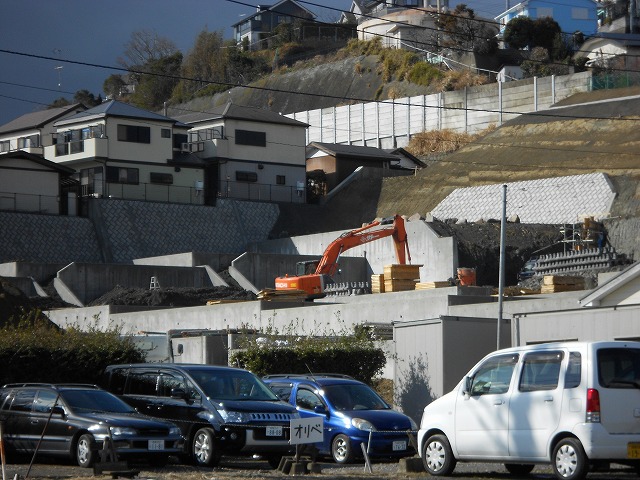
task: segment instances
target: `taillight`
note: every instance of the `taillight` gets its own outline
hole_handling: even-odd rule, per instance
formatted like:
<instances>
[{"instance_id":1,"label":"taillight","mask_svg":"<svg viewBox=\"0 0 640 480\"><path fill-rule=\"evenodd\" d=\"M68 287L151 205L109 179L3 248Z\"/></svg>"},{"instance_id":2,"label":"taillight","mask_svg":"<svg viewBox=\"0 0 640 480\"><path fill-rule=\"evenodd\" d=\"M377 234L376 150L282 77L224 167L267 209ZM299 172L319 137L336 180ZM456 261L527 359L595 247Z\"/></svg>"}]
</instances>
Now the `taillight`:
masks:
<instances>
[{"instance_id":1,"label":"taillight","mask_svg":"<svg viewBox=\"0 0 640 480\"><path fill-rule=\"evenodd\" d=\"M599 394L598 390L594 389L588 389L587 392L586 415L586 423L600 423L600 403Z\"/></svg>"}]
</instances>

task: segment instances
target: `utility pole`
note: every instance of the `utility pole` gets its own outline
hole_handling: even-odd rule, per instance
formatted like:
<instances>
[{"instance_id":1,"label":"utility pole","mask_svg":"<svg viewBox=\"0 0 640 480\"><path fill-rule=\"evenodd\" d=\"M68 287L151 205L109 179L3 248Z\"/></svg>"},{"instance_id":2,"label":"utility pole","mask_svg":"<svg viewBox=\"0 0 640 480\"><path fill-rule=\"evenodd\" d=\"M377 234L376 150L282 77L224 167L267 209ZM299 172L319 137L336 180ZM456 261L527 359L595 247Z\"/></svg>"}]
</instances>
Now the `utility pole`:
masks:
<instances>
[{"instance_id":1,"label":"utility pole","mask_svg":"<svg viewBox=\"0 0 640 480\"><path fill-rule=\"evenodd\" d=\"M497 349L500 349L501 330L501 326L503 314L503 306L505 266L505 254L506 232L506 210L507 184L503 185L502 200L502 215L501 224L500 247L499 276L498 308L497 329Z\"/></svg>"}]
</instances>

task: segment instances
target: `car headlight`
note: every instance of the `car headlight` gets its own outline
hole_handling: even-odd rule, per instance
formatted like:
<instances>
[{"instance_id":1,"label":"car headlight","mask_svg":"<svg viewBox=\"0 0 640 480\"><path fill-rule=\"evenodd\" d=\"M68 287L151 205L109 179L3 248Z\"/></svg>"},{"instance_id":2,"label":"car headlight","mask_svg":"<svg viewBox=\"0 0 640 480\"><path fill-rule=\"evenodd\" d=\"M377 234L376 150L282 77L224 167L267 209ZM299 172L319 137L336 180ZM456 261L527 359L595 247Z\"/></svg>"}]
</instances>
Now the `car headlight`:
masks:
<instances>
[{"instance_id":1,"label":"car headlight","mask_svg":"<svg viewBox=\"0 0 640 480\"><path fill-rule=\"evenodd\" d=\"M414 431L418 430L418 426L415 421L411 418L410 419L410 426L412 431Z\"/></svg>"},{"instance_id":2,"label":"car headlight","mask_svg":"<svg viewBox=\"0 0 640 480\"><path fill-rule=\"evenodd\" d=\"M172 435L181 435L181 430L179 427L175 426L169 429L169 434Z\"/></svg>"},{"instance_id":3,"label":"car headlight","mask_svg":"<svg viewBox=\"0 0 640 480\"><path fill-rule=\"evenodd\" d=\"M133 429L134 428L122 427L112 427L111 430L111 434L114 436L120 436L125 435L134 436L138 434L137 430Z\"/></svg>"},{"instance_id":4,"label":"car headlight","mask_svg":"<svg viewBox=\"0 0 640 480\"><path fill-rule=\"evenodd\" d=\"M225 410L219 412L225 423L248 423L250 420L250 415L246 413L231 411L223 411Z\"/></svg>"},{"instance_id":5,"label":"car headlight","mask_svg":"<svg viewBox=\"0 0 640 480\"><path fill-rule=\"evenodd\" d=\"M353 418L351 421L352 425L356 428L360 430L367 431L376 431L376 428L368 421L363 419L357 418Z\"/></svg>"}]
</instances>

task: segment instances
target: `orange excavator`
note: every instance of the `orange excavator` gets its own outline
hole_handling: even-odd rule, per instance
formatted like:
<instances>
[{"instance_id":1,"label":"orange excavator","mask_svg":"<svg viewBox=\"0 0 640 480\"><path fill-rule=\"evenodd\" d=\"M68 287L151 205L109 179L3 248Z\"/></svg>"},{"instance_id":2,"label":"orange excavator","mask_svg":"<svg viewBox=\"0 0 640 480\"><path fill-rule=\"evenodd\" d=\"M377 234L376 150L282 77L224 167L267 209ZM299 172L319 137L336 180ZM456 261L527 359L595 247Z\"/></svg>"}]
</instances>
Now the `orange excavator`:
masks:
<instances>
[{"instance_id":1,"label":"orange excavator","mask_svg":"<svg viewBox=\"0 0 640 480\"><path fill-rule=\"evenodd\" d=\"M307 299L320 298L325 296L325 287L334 283L332 277L338 270L338 261L341 254L347 250L391 235L395 246L397 264L405 265L407 259L411 261L404 221L400 215L392 217L373 222L360 228L344 233L330 244L326 249L321 259L298 263L296 276L277 277L275 281L276 291L302 291L307 293Z\"/></svg>"}]
</instances>

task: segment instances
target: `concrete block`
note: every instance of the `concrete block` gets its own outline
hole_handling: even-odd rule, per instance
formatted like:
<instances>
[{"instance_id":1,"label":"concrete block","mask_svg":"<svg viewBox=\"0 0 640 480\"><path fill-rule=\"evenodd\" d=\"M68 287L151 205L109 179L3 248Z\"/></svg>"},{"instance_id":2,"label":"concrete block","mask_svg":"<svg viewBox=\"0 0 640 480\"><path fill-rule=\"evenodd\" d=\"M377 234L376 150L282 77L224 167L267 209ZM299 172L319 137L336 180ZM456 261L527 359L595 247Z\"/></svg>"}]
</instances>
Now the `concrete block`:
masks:
<instances>
[{"instance_id":1,"label":"concrete block","mask_svg":"<svg viewBox=\"0 0 640 480\"><path fill-rule=\"evenodd\" d=\"M293 462L289 471L290 476L291 475L303 475L307 473L306 469L307 465L303 462Z\"/></svg>"},{"instance_id":2,"label":"concrete block","mask_svg":"<svg viewBox=\"0 0 640 480\"><path fill-rule=\"evenodd\" d=\"M399 460L398 467L398 473L402 473L423 472L425 471L421 457L416 456L416 457L403 458Z\"/></svg>"},{"instance_id":3,"label":"concrete block","mask_svg":"<svg viewBox=\"0 0 640 480\"><path fill-rule=\"evenodd\" d=\"M316 462L311 462L307 464L308 473L313 474L318 474L322 473L322 469L320 464Z\"/></svg>"}]
</instances>

